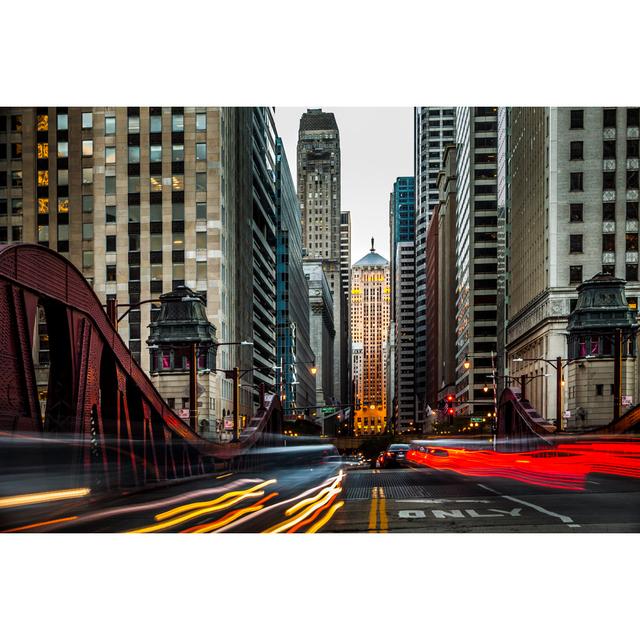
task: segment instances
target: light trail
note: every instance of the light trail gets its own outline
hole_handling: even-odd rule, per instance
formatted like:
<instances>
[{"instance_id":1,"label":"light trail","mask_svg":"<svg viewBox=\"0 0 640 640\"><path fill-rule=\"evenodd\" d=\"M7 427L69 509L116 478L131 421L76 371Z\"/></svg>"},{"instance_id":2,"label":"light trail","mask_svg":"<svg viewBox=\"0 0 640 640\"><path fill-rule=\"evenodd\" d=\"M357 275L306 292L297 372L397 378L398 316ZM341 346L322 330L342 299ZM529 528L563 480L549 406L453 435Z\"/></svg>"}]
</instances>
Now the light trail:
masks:
<instances>
[{"instance_id":1,"label":"light trail","mask_svg":"<svg viewBox=\"0 0 640 640\"><path fill-rule=\"evenodd\" d=\"M234 510L222 518L211 523L195 526L185 530L181 533L209 533L226 525L249 513L256 512L262 510L265 502L279 495L276 491L264 497L252 505L244 508Z\"/></svg>"},{"instance_id":2,"label":"light trail","mask_svg":"<svg viewBox=\"0 0 640 640\"><path fill-rule=\"evenodd\" d=\"M258 482L262 482L262 479L247 479L243 478L231 482L217 488L196 490L173 497L154 501L146 502L136 505L111 508L93 512L85 515L78 516L78 524L91 522L113 516L116 516L165 507L182 502L187 499L191 499L207 495L213 495L225 492L248 483ZM59 528L56 524L46 531L54 531Z\"/></svg>"},{"instance_id":3,"label":"light trail","mask_svg":"<svg viewBox=\"0 0 640 640\"><path fill-rule=\"evenodd\" d=\"M18 495L0 498L0 508L8 508L27 505L85 497L91 493L91 489L87 488L79 488L77 489L69 489Z\"/></svg>"},{"instance_id":4,"label":"light trail","mask_svg":"<svg viewBox=\"0 0 640 640\"><path fill-rule=\"evenodd\" d=\"M235 497L225 502L221 503L205 508L193 510L181 516L153 525L129 531L129 533L150 533L167 529L200 516L225 509L247 498L256 497L260 497L264 495L264 491L246 493Z\"/></svg>"},{"instance_id":5,"label":"light trail","mask_svg":"<svg viewBox=\"0 0 640 640\"><path fill-rule=\"evenodd\" d=\"M324 494L330 491L334 487L327 487L322 489L318 494L309 498L302 500L285 511L285 516L290 516L297 512L305 506L314 502Z\"/></svg>"},{"instance_id":6,"label":"light trail","mask_svg":"<svg viewBox=\"0 0 640 640\"><path fill-rule=\"evenodd\" d=\"M331 498L328 503L314 512L313 512L311 516L289 529L288 533L295 533L303 527L313 522L319 516L322 511L331 507L332 503L336 500L337 494L333 494Z\"/></svg>"},{"instance_id":7,"label":"light trail","mask_svg":"<svg viewBox=\"0 0 640 640\"><path fill-rule=\"evenodd\" d=\"M27 525L14 528L2 531L1 533L10 533L24 531L52 524L68 521L72 521L77 519L77 516L71 516L69 517L61 518L53 520L45 521Z\"/></svg>"},{"instance_id":8,"label":"light trail","mask_svg":"<svg viewBox=\"0 0 640 640\"><path fill-rule=\"evenodd\" d=\"M332 488L325 496L325 497L313 503L305 509L299 515L284 521L263 531L263 533L278 533L283 532L306 518L313 512L317 510L328 502L331 498L333 496L341 492L342 488Z\"/></svg>"},{"instance_id":9,"label":"light trail","mask_svg":"<svg viewBox=\"0 0 640 640\"><path fill-rule=\"evenodd\" d=\"M315 533L320 530L323 526L329 522L337 510L344 506L344 501L340 501L332 506L325 516L319 520L306 531L306 533Z\"/></svg>"},{"instance_id":10,"label":"light trail","mask_svg":"<svg viewBox=\"0 0 640 640\"><path fill-rule=\"evenodd\" d=\"M333 482L338 478L341 478L341 475L331 477L319 484L291 498L282 501L267 507L259 513L248 515L243 521L243 523L270 511L281 507L286 504L293 502L310 494ZM237 523L226 526L217 532L220 533L233 529Z\"/></svg>"}]
</instances>

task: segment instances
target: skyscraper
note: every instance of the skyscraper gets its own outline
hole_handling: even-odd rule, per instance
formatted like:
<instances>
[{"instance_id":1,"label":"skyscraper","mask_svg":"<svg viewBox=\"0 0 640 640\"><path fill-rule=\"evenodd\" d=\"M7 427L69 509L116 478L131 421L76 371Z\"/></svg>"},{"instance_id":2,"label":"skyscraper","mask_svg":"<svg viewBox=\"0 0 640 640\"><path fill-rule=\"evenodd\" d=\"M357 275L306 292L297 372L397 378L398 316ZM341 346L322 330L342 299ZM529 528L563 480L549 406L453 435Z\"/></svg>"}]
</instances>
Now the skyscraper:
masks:
<instances>
[{"instance_id":1,"label":"skyscraper","mask_svg":"<svg viewBox=\"0 0 640 640\"><path fill-rule=\"evenodd\" d=\"M388 413L392 417L397 430L402 431L412 428L415 422L415 389L414 385L415 367L415 255L414 250L415 228L415 203L414 176L396 178L390 197L389 211L391 251L391 299L390 320L391 326L388 352L389 370L393 372L392 378L393 382L387 395Z\"/></svg>"},{"instance_id":2,"label":"skyscraper","mask_svg":"<svg viewBox=\"0 0 640 640\"><path fill-rule=\"evenodd\" d=\"M297 149L298 196L302 213L303 242L308 260L321 260L333 300L333 314L336 336L336 344L333 350L334 364L334 391L333 396L338 404L346 403L348 396L348 350L349 330L347 304L342 279L341 262L340 153L339 131L334 115L318 109L310 109L301 116Z\"/></svg>"},{"instance_id":3,"label":"skyscraper","mask_svg":"<svg viewBox=\"0 0 640 640\"><path fill-rule=\"evenodd\" d=\"M0 239L40 243L62 253L81 269L104 303L111 297L132 308L119 324L119 331L144 369L149 370L148 326L159 311L159 303L141 304L183 283L205 299L207 312L221 342L253 341L255 363L275 365L275 219L273 145L272 116L265 108L167 107L1 108L0 112L0 150L9 150L9 157L0 155ZM208 433L232 410L232 383L220 373L212 372L199 375L201 427ZM186 407L188 394L179 378L159 373L151 378L176 411ZM251 350L238 345L224 345L218 350L217 367L252 369ZM254 397L249 374L240 396L242 414L251 415ZM273 370L263 369L261 379L273 385ZM46 367L47 349L39 350Z\"/></svg>"},{"instance_id":4,"label":"skyscraper","mask_svg":"<svg viewBox=\"0 0 640 640\"><path fill-rule=\"evenodd\" d=\"M344 296L349 300L351 284L350 282L351 276L351 218L350 211L341 211L340 238L340 245L341 273Z\"/></svg>"},{"instance_id":5,"label":"skyscraper","mask_svg":"<svg viewBox=\"0 0 640 640\"><path fill-rule=\"evenodd\" d=\"M459 414L483 416L494 410L493 382L496 348L497 223L497 107L458 107L456 115L457 156L456 257L457 291L456 304L456 357L457 361L456 396Z\"/></svg>"},{"instance_id":6,"label":"skyscraper","mask_svg":"<svg viewBox=\"0 0 640 640\"><path fill-rule=\"evenodd\" d=\"M416 107L414 114L414 166L416 206L415 211L415 270L416 292L415 314L416 318L415 340L416 374L415 374L417 421L419 425L424 425L426 404L425 392L426 384L426 259L426 244L428 224L434 208L438 202L437 175L441 169L444 150L445 146L455 141L455 109L451 107Z\"/></svg>"},{"instance_id":7,"label":"skyscraper","mask_svg":"<svg viewBox=\"0 0 640 640\"><path fill-rule=\"evenodd\" d=\"M372 238L372 246L371 251L352 266L352 332L355 351L360 349L357 345L362 344L361 366L358 371L359 377L355 384L357 394L355 400L356 408L354 425L356 433L369 432L382 432L387 424L385 355L386 349L385 345L388 333L390 304L390 275L389 262L375 251Z\"/></svg>"},{"instance_id":8,"label":"skyscraper","mask_svg":"<svg viewBox=\"0 0 640 640\"><path fill-rule=\"evenodd\" d=\"M511 231L509 245L511 275L508 307L507 354L510 375L538 376L528 384L527 396L541 415L556 420L556 399L555 370L547 362L528 360L538 358L551 359L567 356L566 326L568 316L576 304L577 286L600 272L626 280L625 291L630 307L636 312L640 290L638 278L638 252L640 111L638 107L616 108L510 108L510 136L508 157ZM590 355L598 355L605 346L593 341L583 350ZM575 390L564 386L565 406L569 406ZM576 423L575 412L564 425L571 429ZM593 385L592 394L605 392ZM513 362L515 357L526 360Z\"/></svg>"},{"instance_id":9,"label":"skyscraper","mask_svg":"<svg viewBox=\"0 0 640 640\"><path fill-rule=\"evenodd\" d=\"M281 397L285 416L294 413L296 409L316 406L315 382L310 370L315 358L310 346L309 311L309 287L304 274L303 261L300 211L294 184L290 172L282 139L276 138L276 195L278 224L277 229L277 366L277 391Z\"/></svg>"}]
</instances>

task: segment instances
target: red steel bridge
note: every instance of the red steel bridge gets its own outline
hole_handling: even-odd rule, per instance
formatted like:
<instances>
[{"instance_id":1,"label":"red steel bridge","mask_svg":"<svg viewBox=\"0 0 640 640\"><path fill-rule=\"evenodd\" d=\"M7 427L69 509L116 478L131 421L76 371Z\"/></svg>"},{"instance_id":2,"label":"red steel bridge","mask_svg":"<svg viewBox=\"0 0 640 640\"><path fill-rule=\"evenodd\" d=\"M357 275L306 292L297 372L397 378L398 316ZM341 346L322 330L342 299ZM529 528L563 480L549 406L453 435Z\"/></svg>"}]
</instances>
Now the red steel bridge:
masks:
<instances>
[{"instance_id":1,"label":"red steel bridge","mask_svg":"<svg viewBox=\"0 0 640 640\"><path fill-rule=\"evenodd\" d=\"M216 461L232 461L267 434L281 433L282 412L278 396L265 394L262 404L238 442L222 445L202 438L171 410L131 354L108 317L93 289L74 265L54 251L36 244L0 245L0 439L62 438L67 445L61 461L92 486L112 487L141 485L151 481L170 480L204 473ZM46 384L46 408L42 411L39 399L34 343L39 309L46 319L50 359ZM0 446L0 468L7 465Z\"/></svg>"}]
</instances>

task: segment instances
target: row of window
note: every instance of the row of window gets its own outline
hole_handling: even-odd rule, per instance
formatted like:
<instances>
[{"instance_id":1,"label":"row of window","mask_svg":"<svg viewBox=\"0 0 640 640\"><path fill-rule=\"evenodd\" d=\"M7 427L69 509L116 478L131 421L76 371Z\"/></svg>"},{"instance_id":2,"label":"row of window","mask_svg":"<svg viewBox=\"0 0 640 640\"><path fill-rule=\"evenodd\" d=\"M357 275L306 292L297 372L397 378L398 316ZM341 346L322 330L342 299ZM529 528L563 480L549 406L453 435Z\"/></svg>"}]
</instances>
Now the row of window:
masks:
<instances>
[{"instance_id":1,"label":"row of window","mask_svg":"<svg viewBox=\"0 0 640 640\"><path fill-rule=\"evenodd\" d=\"M569 208L569 216L570 222L583 222L584 214L584 203L570 203ZM615 202L607 202L602 204L602 221L615 221L616 217ZM639 203L636 201L628 201L626 204L626 220L638 220L639 216Z\"/></svg>"},{"instance_id":2,"label":"row of window","mask_svg":"<svg viewBox=\"0 0 640 640\"><path fill-rule=\"evenodd\" d=\"M572 109L570 112L570 129L584 129L584 109ZM608 128L616 127L617 117L617 108L605 108L603 111L603 127ZM627 127L636 127L640 126L640 108L626 108L626 121Z\"/></svg>"},{"instance_id":3,"label":"row of window","mask_svg":"<svg viewBox=\"0 0 640 640\"><path fill-rule=\"evenodd\" d=\"M583 172L570 172L570 192L580 192L584 191L584 176ZM607 171L602 173L602 190L616 190L616 171ZM626 189L637 189L639 186L639 173L636 168L635 170L626 170Z\"/></svg>"},{"instance_id":4,"label":"row of window","mask_svg":"<svg viewBox=\"0 0 640 640\"><path fill-rule=\"evenodd\" d=\"M576 285L583 282L583 265L573 265L569 267L569 284ZM627 263L625 266L625 280L630 281L638 281L638 263ZM601 272L607 275L615 276L615 265L611 264L606 265L602 265Z\"/></svg>"},{"instance_id":5,"label":"row of window","mask_svg":"<svg viewBox=\"0 0 640 640\"><path fill-rule=\"evenodd\" d=\"M584 160L584 141L572 141L570 144L570 160ZM626 142L626 154L627 158L636 158L640 157L640 140L636 139L628 139ZM603 159L616 159L616 150L617 144L615 140L605 140L603 143Z\"/></svg>"},{"instance_id":6,"label":"row of window","mask_svg":"<svg viewBox=\"0 0 640 640\"><path fill-rule=\"evenodd\" d=\"M602 234L602 252L615 252L616 248L616 234ZM570 234L570 253L583 253L583 234ZM638 233L625 233L625 247L626 251L638 251Z\"/></svg>"}]
</instances>

